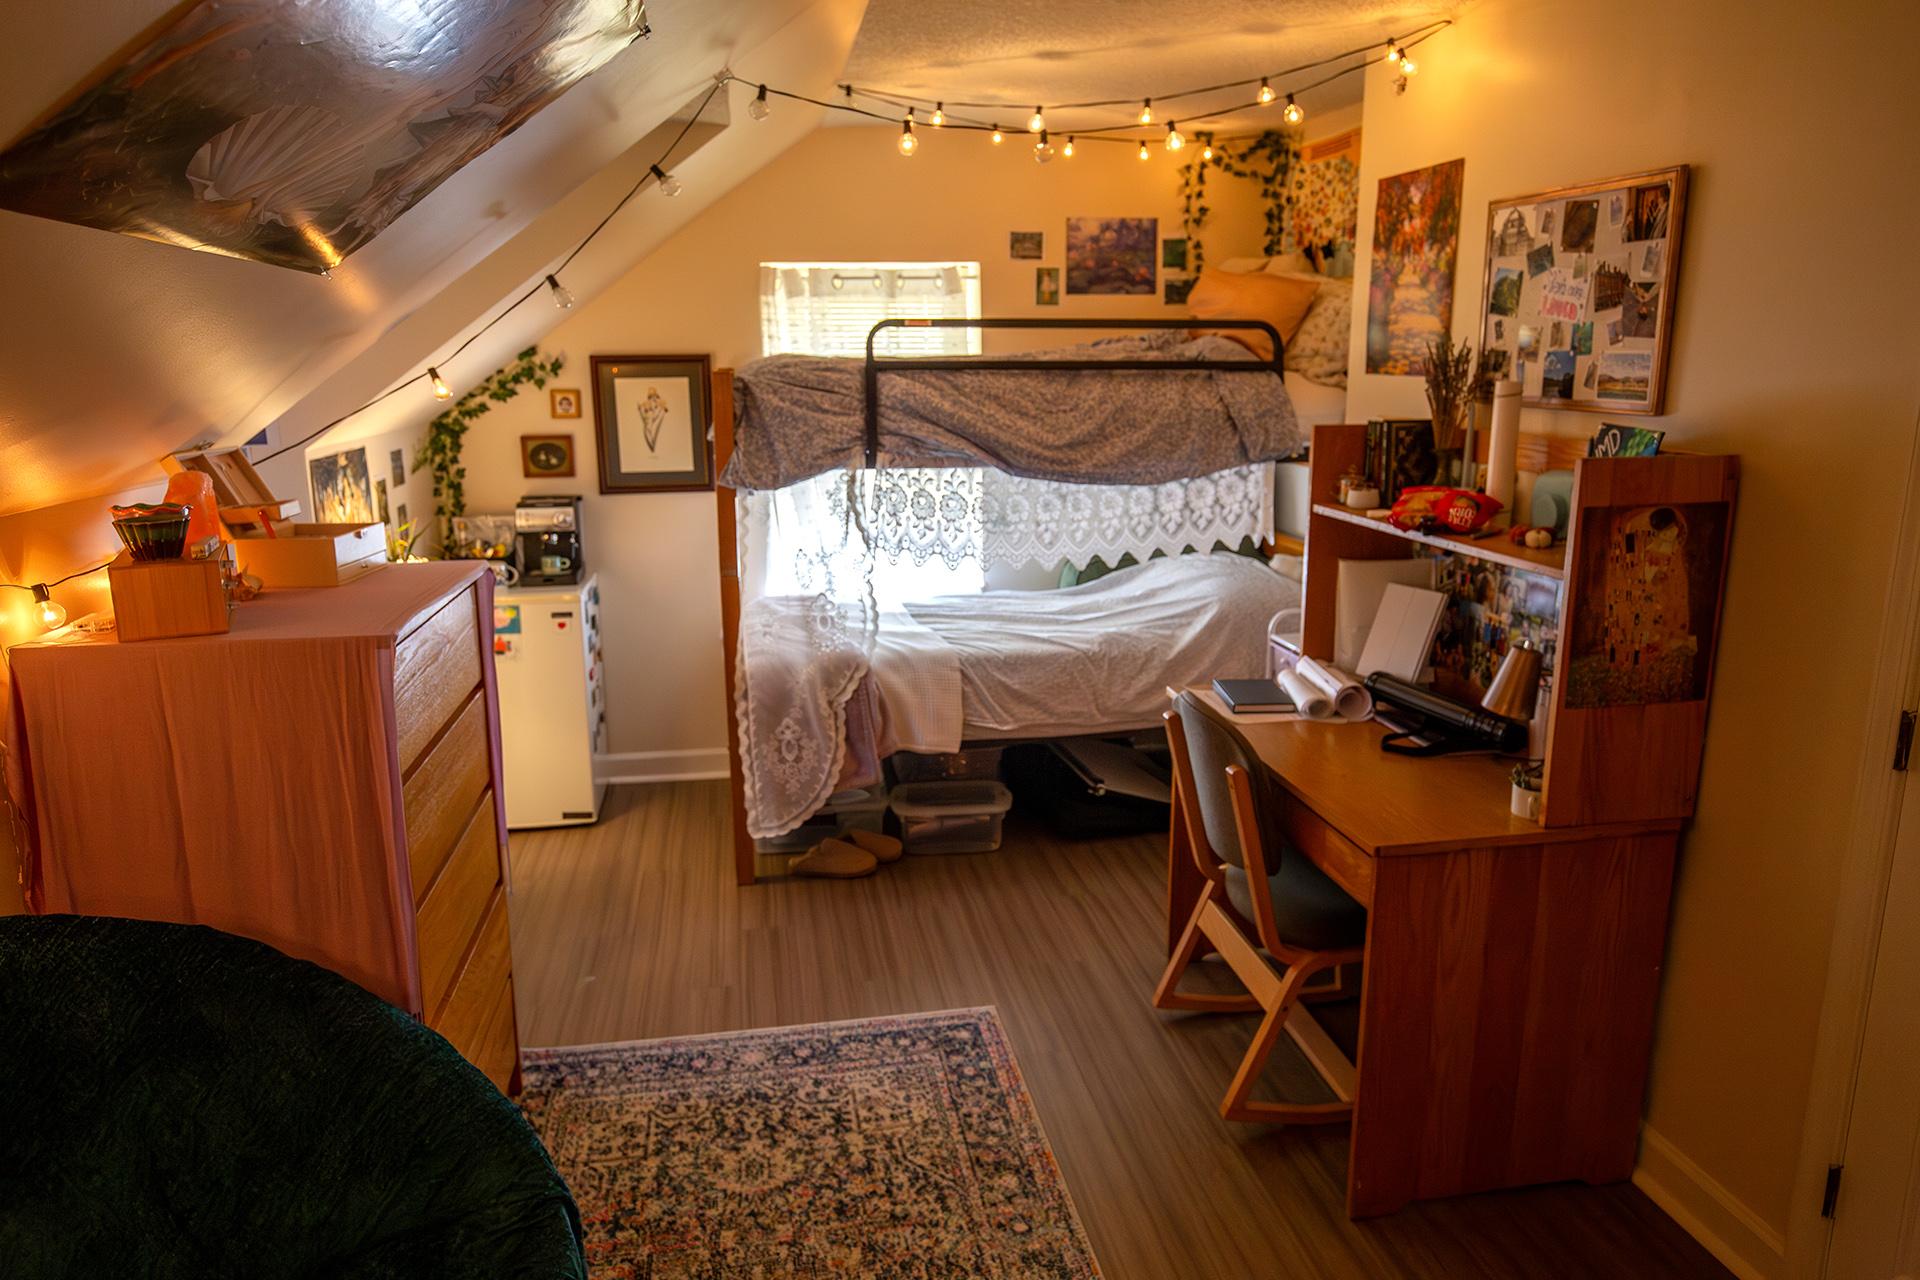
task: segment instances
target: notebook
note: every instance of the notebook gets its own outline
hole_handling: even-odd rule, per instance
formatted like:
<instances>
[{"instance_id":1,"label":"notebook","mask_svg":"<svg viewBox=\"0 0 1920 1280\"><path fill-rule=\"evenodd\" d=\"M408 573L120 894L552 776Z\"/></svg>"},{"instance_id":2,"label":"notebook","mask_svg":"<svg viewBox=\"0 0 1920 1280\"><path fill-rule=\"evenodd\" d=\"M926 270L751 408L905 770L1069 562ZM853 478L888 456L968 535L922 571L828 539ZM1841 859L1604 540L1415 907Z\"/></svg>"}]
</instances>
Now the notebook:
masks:
<instances>
[{"instance_id":1,"label":"notebook","mask_svg":"<svg viewBox=\"0 0 1920 1280\"><path fill-rule=\"evenodd\" d=\"M1295 703L1274 680L1267 678L1247 679L1214 679L1211 686L1232 712L1238 714L1289 712L1295 710Z\"/></svg>"},{"instance_id":2,"label":"notebook","mask_svg":"<svg viewBox=\"0 0 1920 1280\"><path fill-rule=\"evenodd\" d=\"M1355 670L1362 677L1381 672L1412 682L1418 680L1435 639L1448 598L1442 593L1395 583L1386 585Z\"/></svg>"}]
</instances>

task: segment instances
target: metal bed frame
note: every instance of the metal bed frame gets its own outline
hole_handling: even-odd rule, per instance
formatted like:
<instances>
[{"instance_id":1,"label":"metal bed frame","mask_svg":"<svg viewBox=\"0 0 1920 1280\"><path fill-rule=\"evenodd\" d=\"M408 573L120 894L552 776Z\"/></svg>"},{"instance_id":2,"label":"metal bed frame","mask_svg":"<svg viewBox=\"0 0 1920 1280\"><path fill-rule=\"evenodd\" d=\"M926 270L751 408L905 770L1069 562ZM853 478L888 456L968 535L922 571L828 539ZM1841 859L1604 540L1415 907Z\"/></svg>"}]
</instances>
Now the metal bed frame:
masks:
<instances>
[{"instance_id":1,"label":"metal bed frame","mask_svg":"<svg viewBox=\"0 0 1920 1280\"><path fill-rule=\"evenodd\" d=\"M1185 318L888 318L875 323L866 338L864 375L865 465L870 468L877 466L880 440L879 374L966 371L1113 371L1267 373L1284 377L1282 337L1271 323L1262 320L1224 319L1200 322ZM1155 360L1141 359L1025 359L978 357L877 357L874 348L880 331L890 328L1059 329L1189 329L1199 322L1210 329L1230 328L1264 331L1272 341L1274 356L1270 361Z\"/></svg>"}]
</instances>

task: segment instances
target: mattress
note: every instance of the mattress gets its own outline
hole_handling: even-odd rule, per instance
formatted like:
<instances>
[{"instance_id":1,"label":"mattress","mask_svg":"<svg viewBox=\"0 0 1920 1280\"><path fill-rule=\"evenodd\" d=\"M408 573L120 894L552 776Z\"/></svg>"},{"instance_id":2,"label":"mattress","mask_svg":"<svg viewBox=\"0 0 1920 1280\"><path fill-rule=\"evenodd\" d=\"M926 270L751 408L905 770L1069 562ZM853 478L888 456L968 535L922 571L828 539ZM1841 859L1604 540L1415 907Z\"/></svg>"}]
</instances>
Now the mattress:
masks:
<instances>
[{"instance_id":1,"label":"mattress","mask_svg":"<svg viewBox=\"0 0 1920 1280\"><path fill-rule=\"evenodd\" d=\"M1300 429L1308 434L1315 425L1346 423L1346 389L1312 381L1294 371L1287 371L1284 376L1285 387L1291 401Z\"/></svg>"},{"instance_id":2,"label":"mattress","mask_svg":"<svg viewBox=\"0 0 1920 1280\"><path fill-rule=\"evenodd\" d=\"M1301 585L1257 559L1226 553L1160 558L1072 588L1042 591L991 591L909 604L911 619L951 654L959 676L957 706L916 705L911 713L921 750L956 751L961 741L1076 736L1157 726L1169 685L1205 683L1213 678L1258 676L1266 671L1268 622L1279 612L1300 607ZM894 722L889 690L913 683L902 663L941 663L920 639L916 651L880 644L874 659L883 722Z\"/></svg>"}]
</instances>

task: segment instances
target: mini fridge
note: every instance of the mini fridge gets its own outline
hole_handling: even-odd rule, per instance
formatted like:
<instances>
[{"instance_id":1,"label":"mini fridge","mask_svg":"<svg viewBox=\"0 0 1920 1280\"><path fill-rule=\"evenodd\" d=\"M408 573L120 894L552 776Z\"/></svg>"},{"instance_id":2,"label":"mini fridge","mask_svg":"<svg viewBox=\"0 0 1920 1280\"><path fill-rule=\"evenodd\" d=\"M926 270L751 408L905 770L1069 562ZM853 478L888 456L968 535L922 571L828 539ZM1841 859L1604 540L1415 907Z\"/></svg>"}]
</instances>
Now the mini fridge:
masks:
<instances>
[{"instance_id":1,"label":"mini fridge","mask_svg":"<svg viewBox=\"0 0 1920 1280\"><path fill-rule=\"evenodd\" d=\"M577 585L500 589L494 601L494 651L499 697L507 826L514 829L593 823L599 815L606 785L595 777L594 760L607 747L597 577L591 576Z\"/></svg>"}]
</instances>

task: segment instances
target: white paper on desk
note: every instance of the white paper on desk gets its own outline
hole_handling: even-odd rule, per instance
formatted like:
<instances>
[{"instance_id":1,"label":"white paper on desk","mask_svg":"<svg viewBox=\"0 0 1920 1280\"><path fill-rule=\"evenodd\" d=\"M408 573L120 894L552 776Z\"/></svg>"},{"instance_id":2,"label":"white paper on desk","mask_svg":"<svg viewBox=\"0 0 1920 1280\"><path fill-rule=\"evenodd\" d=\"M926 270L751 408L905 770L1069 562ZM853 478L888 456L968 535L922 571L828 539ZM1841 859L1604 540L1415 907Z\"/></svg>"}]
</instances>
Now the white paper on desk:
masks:
<instances>
[{"instance_id":1,"label":"white paper on desk","mask_svg":"<svg viewBox=\"0 0 1920 1280\"><path fill-rule=\"evenodd\" d=\"M1303 656L1296 670L1282 673L1281 684L1294 699L1302 714L1317 720L1338 719L1353 722L1364 721L1372 716L1372 698L1360 683L1342 670Z\"/></svg>"},{"instance_id":2,"label":"white paper on desk","mask_svg":"<svg viewBox=\"0 0 1920 1280\"><path fill-rule=\"evenodd\" d=\"M1387 585L1355 670L1362 677L1381 672L1415 683L1426 665L1448 599L1443 593L1396 583Z\"/></svg>"}]
</instances>

